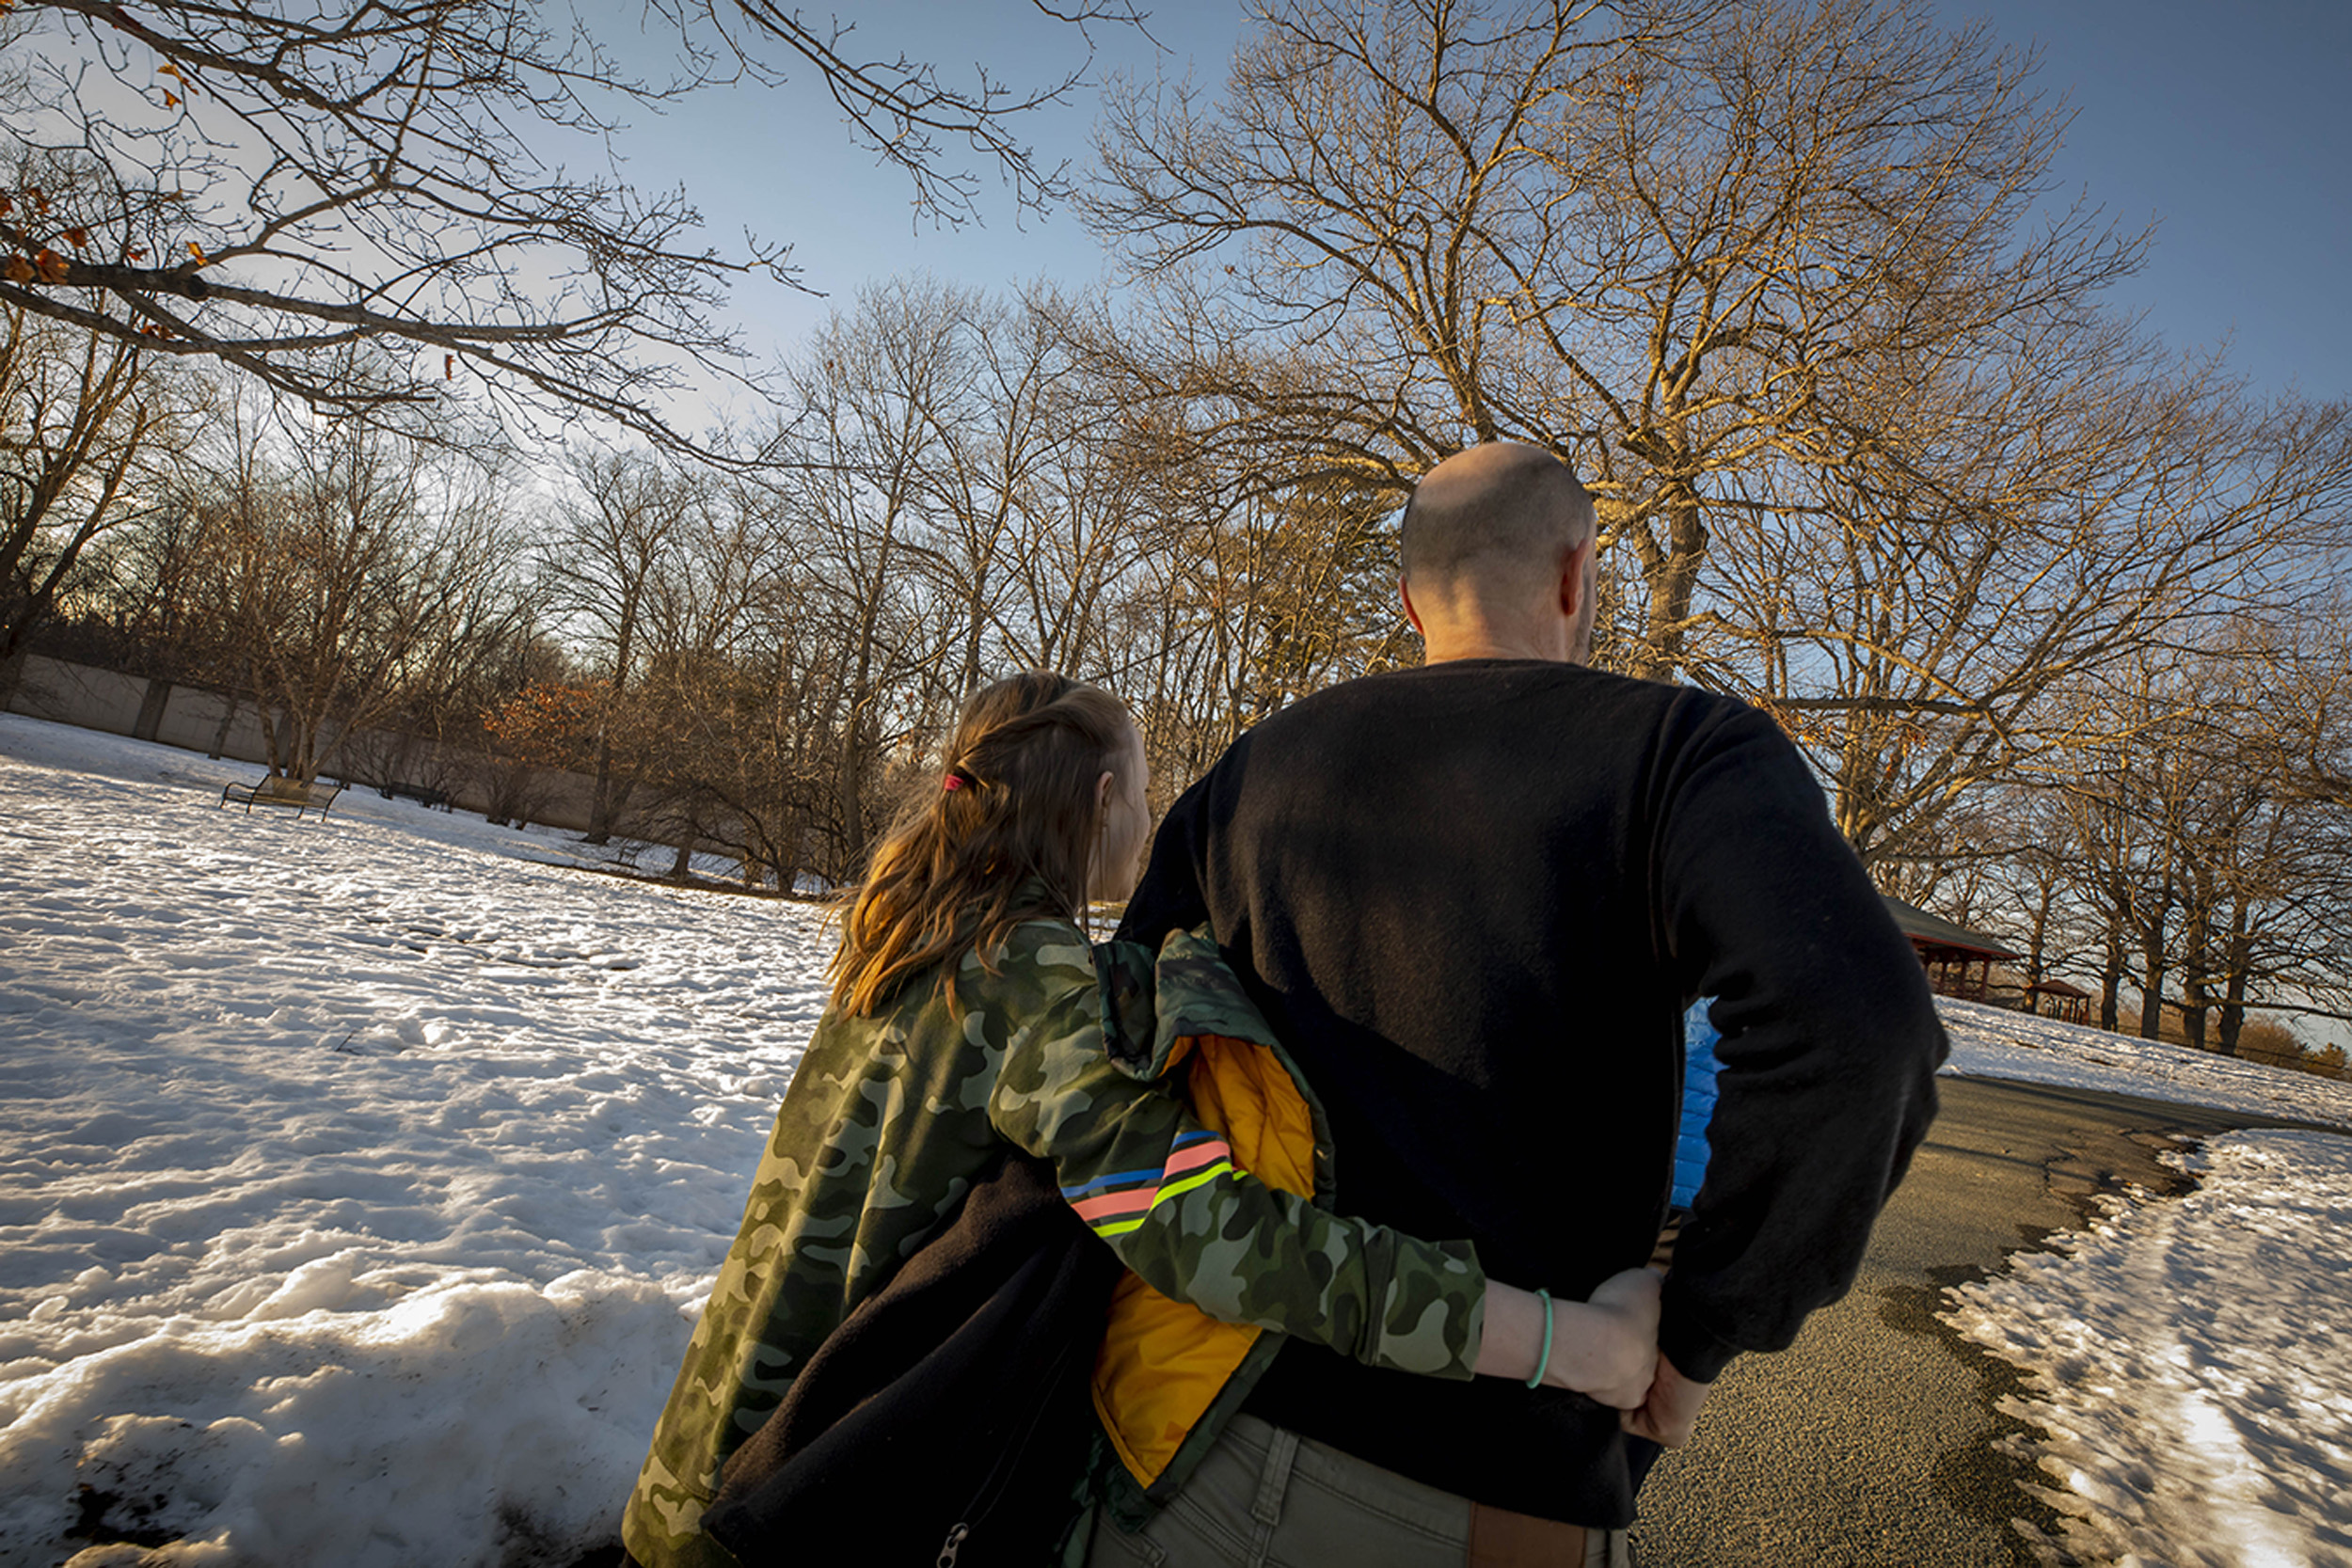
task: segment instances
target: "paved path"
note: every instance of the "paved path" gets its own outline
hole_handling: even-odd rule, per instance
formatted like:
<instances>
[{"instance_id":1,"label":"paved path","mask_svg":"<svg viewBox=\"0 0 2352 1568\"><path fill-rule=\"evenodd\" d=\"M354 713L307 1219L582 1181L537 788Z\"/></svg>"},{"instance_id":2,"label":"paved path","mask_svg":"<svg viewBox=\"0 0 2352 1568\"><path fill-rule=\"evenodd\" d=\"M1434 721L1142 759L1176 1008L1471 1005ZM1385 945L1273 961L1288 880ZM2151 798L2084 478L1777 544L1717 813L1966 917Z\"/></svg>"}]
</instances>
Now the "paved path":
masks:
<instances>
[{"instance_id":1,"label":"paved path","mask_svg":"<svg viewBox=\"0 0 2352 1568\"><path fill-rule=\"evenodd\" d=\"M2008 1253L2080 1224L2092 1193L2130 1180L2161 1192L2183 1191L2184 1180L2153 1159L2181 1133L2194 1138L2245 1126L2293 1125L2238 1114L2042 1085L1944 1078L1942 1115L1878 1227L1853 1291L1812 1319L1788 1353L1735 1361L1709 1400L1692 1445L1662 1459L1645 1490L1633 1543L1640 1568L1813 1568L1828 1565L1956 1568L2033 1563L2012 1518L2053 1528L2052 1513L2016 1485L2033 1472L1994 1447L2020 1424L1995 1413L1995 1400L2017 1386L2009 1366L1963 1342L1934 1317L1945 1287L1998 1271Z\"/></svg>"}]
</instances>

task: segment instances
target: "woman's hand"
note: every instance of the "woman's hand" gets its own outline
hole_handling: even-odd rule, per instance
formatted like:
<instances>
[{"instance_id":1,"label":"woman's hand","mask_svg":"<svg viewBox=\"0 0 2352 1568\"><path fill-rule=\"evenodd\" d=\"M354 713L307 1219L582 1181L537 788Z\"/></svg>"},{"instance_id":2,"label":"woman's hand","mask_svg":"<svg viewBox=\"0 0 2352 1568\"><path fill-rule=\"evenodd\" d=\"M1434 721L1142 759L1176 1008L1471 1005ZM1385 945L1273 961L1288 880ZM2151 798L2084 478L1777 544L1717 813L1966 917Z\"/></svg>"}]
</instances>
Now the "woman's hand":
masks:
<instances>
[{"instance_id":1,"label":"woman's hand","mask_svg":"<svg viewBox=\"0 0 2352 1568\"><path fill-rule=\"evenodd\" d=\"M1587 1302L1553 1301L1550 1354L1542 1372L1545 1385L1578 1391L1621 1411L1640 1407L1649 1393L1660 1360L1656 1341L1662 1277L1649 1269L1634 1269L1605 1279ZM1509 1377L1524 1382L1533 1370L1544 1338L1544 1305L1534 1293L1490 1279L1488 1283L1484 1335L1475 1368L1480 1374Z\"/></svg>"},{"instance_id":2,"label":"woman's hand","mask_svg":"<svg viewBox=\"0 0 2352 1568\"><path fill-rule=\"evenodd\" d=\"M1543 1378L1547 1385L1581 1391L1599 1402L1622 1410L1639 1408L1649 1394L1659 1364L1658 1333L1662 1275L1647 1268L1625 1271L1602 1282L1585 1303L1556 1303L1552 1352Z\"/></svg>"}]
</instances>

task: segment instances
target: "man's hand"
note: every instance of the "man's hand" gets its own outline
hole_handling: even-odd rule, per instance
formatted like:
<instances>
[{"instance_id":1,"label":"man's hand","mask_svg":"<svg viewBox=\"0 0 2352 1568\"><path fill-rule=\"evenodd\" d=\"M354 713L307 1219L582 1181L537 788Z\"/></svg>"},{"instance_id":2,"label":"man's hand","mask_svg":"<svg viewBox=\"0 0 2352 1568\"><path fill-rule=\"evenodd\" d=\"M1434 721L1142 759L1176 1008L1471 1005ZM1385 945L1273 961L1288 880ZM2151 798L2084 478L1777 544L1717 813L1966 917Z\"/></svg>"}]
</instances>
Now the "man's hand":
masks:
<instances>
[{"instance_id":1,"label":"man's hand","mask_svg":"<svg viewBox=\"0 0 2352 1568\"><path fill-rule=\"evenodd\" d=\"M1689 1442L1700 1410L1713 1386L1687 1380L1662 1354L1657 1357L1655 1376L1640 1407L1623 1410L1620 1423L1628 1433L1652 1440L1668 1449L1678 1448Z\"/></svg>"}]
</instances>

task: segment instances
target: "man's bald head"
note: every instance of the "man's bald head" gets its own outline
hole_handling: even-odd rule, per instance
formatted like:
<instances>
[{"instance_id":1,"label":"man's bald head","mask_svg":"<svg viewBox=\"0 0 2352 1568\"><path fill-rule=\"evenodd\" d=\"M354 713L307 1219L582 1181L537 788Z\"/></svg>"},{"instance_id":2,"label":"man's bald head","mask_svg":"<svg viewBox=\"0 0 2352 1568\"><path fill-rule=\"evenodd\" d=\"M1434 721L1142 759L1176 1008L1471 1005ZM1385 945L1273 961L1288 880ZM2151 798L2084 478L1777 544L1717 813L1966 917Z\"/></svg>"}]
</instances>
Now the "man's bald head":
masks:
<instances>
[{"instance_id":1,"label":"man's bald head","mask_svg":"<svg viewBox=\"0 0 2352 1568\"><path fill-rule=\"evenodd\" d=\"M1595 515L1590 497L1564 464L1542 449L1518 443L1491 443L1468 450L1438 464L1422 479L1406 509L1399 540L1406 610L1422 635L1429 662L1468 657L1561 658L1582 664L1589 657L1595 612Z\"/></svg>"},{"instance_id":2,"label":"man's bald head","mask_svg":"<svg viewBox=\"0 0 2352 1568\"><path fill-rule=\"evenodd\" d=\"M1465 586L1507 590L1537 574L1552 573L1570 551L1592 536L1595 516L1589 496L1564 463L1540 448L1515 442L1496 442L1470 448L1437 465L1421 480L1406 508L1400 538L1401 565L1407 583L1433 588Z\"/></svg>"}]
</instances>

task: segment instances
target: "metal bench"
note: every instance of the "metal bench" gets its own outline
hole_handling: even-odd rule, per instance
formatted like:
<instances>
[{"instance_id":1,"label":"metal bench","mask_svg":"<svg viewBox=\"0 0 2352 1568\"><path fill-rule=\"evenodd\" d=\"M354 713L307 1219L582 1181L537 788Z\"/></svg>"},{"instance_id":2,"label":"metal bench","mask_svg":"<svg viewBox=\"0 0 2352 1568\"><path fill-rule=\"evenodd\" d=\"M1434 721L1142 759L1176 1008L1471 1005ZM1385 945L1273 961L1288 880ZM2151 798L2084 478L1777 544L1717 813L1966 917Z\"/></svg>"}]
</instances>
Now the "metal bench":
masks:
<instances>
[{"instance_id":1,"label":"metal bench","mask_svg":"<svg viewBox=\"0 0 2352 1568\"><path fill-rule=\"evenodd\" d=\"M317 810L323 817L344 786L322 780L308 783L271 775L248 784L231 784L225 786L219 805L223 807L232 800L242 800L248 815L255 804L294 808L298 818L310 810Z\"/></svg>"},{"instance_id":2,"label":"metal bench","mask_svg":"<svg viewBox=\"0 0 2352 1568\"><path fill-rule=\"evenodd\" d=\"M452 796L447 791L424 784L397 781L378 786L378 791L385 800L403 798L412 800L428 808L436 808L448 812L453 810Z\"/></svg>"}]
</instances>

